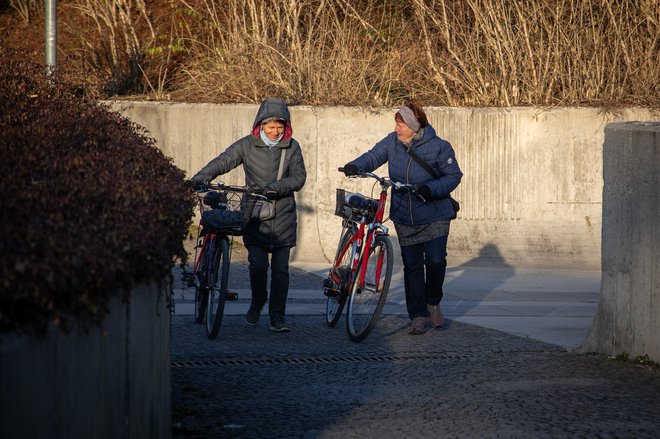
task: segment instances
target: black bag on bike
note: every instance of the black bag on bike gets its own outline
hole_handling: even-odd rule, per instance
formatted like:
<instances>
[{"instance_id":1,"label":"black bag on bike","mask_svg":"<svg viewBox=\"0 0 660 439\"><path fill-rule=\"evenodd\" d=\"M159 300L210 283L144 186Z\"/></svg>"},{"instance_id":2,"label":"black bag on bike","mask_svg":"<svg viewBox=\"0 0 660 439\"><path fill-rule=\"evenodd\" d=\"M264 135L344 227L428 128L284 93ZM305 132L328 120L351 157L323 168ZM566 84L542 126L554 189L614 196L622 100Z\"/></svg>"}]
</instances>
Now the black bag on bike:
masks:
<instances>
[{"instance_id":1,"label":"black bag on bike","mask_svg":"<svg viewBox=\"0 0 660 439\"><path fill-rule=\"evenodd\" d=\"M211 229L215 231L223 232L229 234L240 234L242 226L243 217L241 211L233 211L225 209L212 209L202 213L201 224L203 227Z\"/></svg>"},{"instance_id":2,"label":"black bag on bike","mask_svg":"<svg viewBox=\"0 0 660 439\"><path fill-rule=\"evenodd\" d=\"M217 209L222 207L226 207L228 202L226 193L222 193L215 191L208 191L204 196L203 200L203 204L208 206L213 209Z\"/></svg>"}]
</instances>

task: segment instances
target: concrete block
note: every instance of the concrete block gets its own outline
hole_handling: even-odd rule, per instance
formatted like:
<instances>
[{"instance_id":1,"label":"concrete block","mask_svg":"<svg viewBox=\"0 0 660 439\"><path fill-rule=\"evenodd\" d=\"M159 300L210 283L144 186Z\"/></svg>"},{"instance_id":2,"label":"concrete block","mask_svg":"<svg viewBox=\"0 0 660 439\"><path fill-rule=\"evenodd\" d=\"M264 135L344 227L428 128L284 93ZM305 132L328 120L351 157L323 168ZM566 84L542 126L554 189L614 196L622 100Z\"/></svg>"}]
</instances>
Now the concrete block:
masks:
<instances>
[{"instance_id":1,"label":"concrete block","mask_svg":"<svg viewBox=\"0 0 660 439\"><path fill-rule=\"evenodd\" d=\"M632 357L647 355L655 361L660 361L660 271L660 185L658 179L660 172L660 122L618 122L606 126L603 159L604 187L603 191L602 270L601 297L595 318L586 341L580 350L597 352L613 355L625 352Z\"/></svg>"},{"instance_id":2,"label":"concrete block","mask_svg":"<svg viewBox=\"0 0 660 439\"><path fill-rule=\"evenodd\" d=\"M128 301L124 302L120 293L109 302L109 312L101 328L93 327L87 330L74 321L70 333L64 334L53 328L41 339L9 333L0 335L0 438L145 438L170 438L172 431L171 419L170 312L166 285L161 292L155 285L143 285L130 292Z\"/></svg>"}]
</instances>

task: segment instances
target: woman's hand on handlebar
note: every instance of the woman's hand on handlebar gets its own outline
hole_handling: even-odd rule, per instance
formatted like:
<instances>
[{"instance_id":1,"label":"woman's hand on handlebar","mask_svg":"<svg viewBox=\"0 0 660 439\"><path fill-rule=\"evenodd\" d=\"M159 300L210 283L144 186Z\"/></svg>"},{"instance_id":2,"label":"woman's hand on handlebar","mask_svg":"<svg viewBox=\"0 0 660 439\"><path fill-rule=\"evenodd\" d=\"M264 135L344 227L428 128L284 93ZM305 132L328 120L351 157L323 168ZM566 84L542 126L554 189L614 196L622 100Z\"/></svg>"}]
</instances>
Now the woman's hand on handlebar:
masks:
<instances>
[{"instance_id":1,"label":"woman's hand on handlebar","mask_svg":"<svg viewBox=\"0 0 660 439\"><path fill-rule=\"evenodd\" d=\"M207 191L208 189L209 183L207 182L196 180L189 180L188 182L190 186L193 190L198 192Z\"/></svg>"},{"instance_id":2,"label":"woman's hand on handlebar","mask_svg":"<svg viewBox=\"0 0 660 439\"><path fill-rule=\"evenodd\" d=\"M425 185L408 184L399 182L392 181L391 184L395 189L407 191L413 194L420 199L424 203L431 199L432 195L429 187Z\"/></svg>"},{"instance_id":3,"label":"woman's hand on handlebar","mask_svg":"<svg viewBox=\"0 0 660 439\"><path fill-rule=\"evenodd\" d=\"M358 167L352 164L348 163L343 168L339 168L339 171L344 173L347 177L359 175L363 173Z\"/></svg>"},{"instance_id":4,"label":"woman's hand on handlebar","mask_svg":"<svg viewBox=\"0 0 660 439\"><path fill-rule=\"evenodd\" d=\"M430 189L427 185L421 184L423 185L418 185L416 188L416 193L424 200L422 201L430 200L432 196L432 194Z\"/></svg>"}]
</instances>

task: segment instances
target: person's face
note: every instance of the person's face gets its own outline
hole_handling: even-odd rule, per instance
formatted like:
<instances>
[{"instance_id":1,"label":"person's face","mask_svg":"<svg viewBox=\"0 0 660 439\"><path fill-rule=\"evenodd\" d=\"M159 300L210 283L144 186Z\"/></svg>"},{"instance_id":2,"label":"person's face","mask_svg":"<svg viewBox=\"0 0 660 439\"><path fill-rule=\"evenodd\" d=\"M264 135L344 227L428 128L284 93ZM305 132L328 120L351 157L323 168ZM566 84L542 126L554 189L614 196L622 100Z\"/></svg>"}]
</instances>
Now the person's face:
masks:
<instances>
[{"instance_id":1,"label":"person's face","mask_svg":"<svg viewBox=\"0 0 660 439\"><path fill-rule=\"evenodd\" d=\"M400 141L404 143L408 143L412 138L414 136L415 132L410 129L402 120L397 119L395 122L395 132L397 133L397 137Z\"/></svg>"},{"instance_id":2,"label":"person's face","mask_svg":"<svg viewBox=\"0 0 660 439\"><path fill-rule=\"evenodd\" d=\"M278 139L278 137L284 133L285 126L282 122L271 120L262 125L263 131L267 138L274 141Z\"/></svg>"}]
</instances>

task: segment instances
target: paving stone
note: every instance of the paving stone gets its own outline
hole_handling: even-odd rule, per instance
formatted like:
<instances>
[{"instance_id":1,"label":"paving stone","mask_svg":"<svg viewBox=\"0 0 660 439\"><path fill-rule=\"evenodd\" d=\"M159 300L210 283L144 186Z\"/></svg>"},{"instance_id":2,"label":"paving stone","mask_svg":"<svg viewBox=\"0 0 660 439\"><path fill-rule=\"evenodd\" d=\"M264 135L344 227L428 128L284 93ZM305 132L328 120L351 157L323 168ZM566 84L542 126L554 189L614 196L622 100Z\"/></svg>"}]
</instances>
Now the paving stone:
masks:
<instances>
[{"instance_id":1,"label":"paving stone","mask_svg":"<svg viewBox=\"0 0 660 439\"><path fill-rule=\"evenodd\" d=\"M174 315L172 323L172 391L175 438L219 437L226 438L418 438L441 437L468 438L660 438L660 370L611 360L602 355L571 353L560 347L449 319L445 328L417 336L408 335L408 319L395 315L384 316L370 335L361 344L349 340L343 318L334 329L327 326L322 315L294 315L286 317L293 331L284 334L270 332L265 318L255 327L248 326L241 315L226 315L217 340L207 340L203 326L194 323L192 316ZM309 289L318 288L319 276L292 270L291 279L296 288ZM247 265L239 261L232 266L232 274L241 288L247 288ZM175 302L186 299L175 294Z\"/></svg>"}]
</instances>

